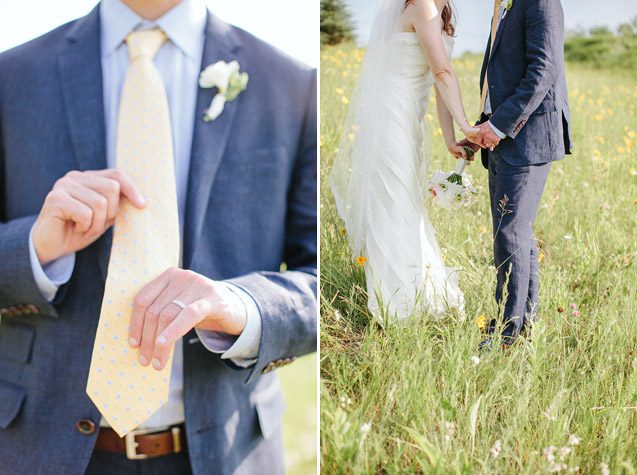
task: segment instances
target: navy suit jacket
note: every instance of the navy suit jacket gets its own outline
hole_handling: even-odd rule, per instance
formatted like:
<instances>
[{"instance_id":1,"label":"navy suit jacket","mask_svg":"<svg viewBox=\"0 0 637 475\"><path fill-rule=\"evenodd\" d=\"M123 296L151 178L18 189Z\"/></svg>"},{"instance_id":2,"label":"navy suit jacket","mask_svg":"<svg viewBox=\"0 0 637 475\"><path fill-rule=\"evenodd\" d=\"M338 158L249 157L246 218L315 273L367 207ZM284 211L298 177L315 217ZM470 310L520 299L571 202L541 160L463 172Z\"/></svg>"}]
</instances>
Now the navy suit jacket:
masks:
<instances>
[{"instance_id":1,"label":"navy suit jacket","mask_svg":"<svg viewBox=\"0 0 637 475\"><path fill-rule=\"evenodd\" d=\"M198 92L184 231L184 267L216 280L228 280L252 294L262 315L262 337L256 366L239 369L204 348L193 331L184 337L184 399L188 447L194 473L274 473L282 471L281 417L284 407L277 377L266 370L316 349L316 72L296 62L242 30L225 24L209 13L202 67L220 60L237 60L250 75L250 85L214 122L203 122L203 113L213 94L208 88ZM101 416L85 391L94 338L103 294L112 237L111 230L78 254L73 275L51 304L43 298L33 278L28 254L28 233L54 182L69 171L106 168L99 23L97 7L87 16L60 27L42 37L0 55L0 353L0 473L25 474L83 474L98 434L85 435L76 429L76 422L87 418L97 425Z\"/></svg>"},{"instance_id":2,"label":"navy suit jacket","mask_svg":"<svg viewBox=\"0 0 637 475\"><path fill-rule=\"evenodd\" d=\"M500 23L491 52L491 38L489 38L480 76L480 84L483 88L485 74L488 68L489 93L493 114L490 119L493 125L507 135L496 148L494 153L513 166L525 166L558 160L571 153L570 114L564 64L564 16L560 0L514 0L511 7ZM482 161L486 168L489 151L483 148Z\"/></svg>"}]
</instances>

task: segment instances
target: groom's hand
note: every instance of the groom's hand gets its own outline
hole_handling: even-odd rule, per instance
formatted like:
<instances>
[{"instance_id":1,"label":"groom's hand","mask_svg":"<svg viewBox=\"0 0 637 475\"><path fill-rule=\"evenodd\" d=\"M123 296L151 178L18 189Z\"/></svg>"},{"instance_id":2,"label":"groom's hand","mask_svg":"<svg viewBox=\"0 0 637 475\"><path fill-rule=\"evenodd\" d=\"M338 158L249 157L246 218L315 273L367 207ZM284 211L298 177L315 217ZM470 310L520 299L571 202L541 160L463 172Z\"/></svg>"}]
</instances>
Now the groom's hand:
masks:
<instances>
[{"instance_id":1,"label":"groom's hand","mask_svg":"<svg viewBox=\"0 0 637 475\"><path fill-rule=\"evenodd\" d=\"M46 264L62 256L84 249L100 237L113 223L122 199L128 198L136 208L141 208L145 206L144 198L132 181L124 172L116 169L106 169L93 171L71 171L57 181L45 199L43 206L35 222L32 236L34 248L41 264Z\"/></svg>"},{"instance_id":2,"label":"groom's hand","mask_svg":"<svg viewBox=\"0 0 637 475\"><path fill-rule=\"evenodd\" d=\"M483 123L478 126L479 130L477 143L483 148L487 148L492 152L499 143L501 139L493 130L487 121Z\"/></svg>"},{"instance_id":3,"label":"groom's hand","mask_svg":"<svg viewBox=\"0 0 637 475\"><path fill-rule=\"evenodd\" d=\"M240 335L244 329L247 321L246 309L239 296L222 284L189 270L170 268L145 286L135 297L130 324L129 343L134 347L139 347L139 362L144 366L151 364L156 370L164 369L174 343L193 328L216 331L232 335ZM183 310L179 304L184 304Z\"/></svg>"}]
</instances>

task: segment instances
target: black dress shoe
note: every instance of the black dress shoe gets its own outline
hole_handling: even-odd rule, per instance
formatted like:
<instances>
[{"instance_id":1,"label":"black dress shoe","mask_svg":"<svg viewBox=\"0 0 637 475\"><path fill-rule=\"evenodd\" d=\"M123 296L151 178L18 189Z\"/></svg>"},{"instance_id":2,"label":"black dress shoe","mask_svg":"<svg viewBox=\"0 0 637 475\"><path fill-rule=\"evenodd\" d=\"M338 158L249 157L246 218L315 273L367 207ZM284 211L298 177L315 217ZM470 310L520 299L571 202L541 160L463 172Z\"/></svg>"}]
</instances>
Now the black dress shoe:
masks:
<instances>
[{"instance_id":1,"label":"black dress shoe","mask_svg":"<svg viewBox=\"0 0 637 475\"><path fill-rule=\"evenodd\" d=\"M493 347L493 338L494 337L490 336L481 341L478 347L478 352L480 353L484 353L492 351Z\"/></svg>"},{"instance_id":2,"label":"black dress shoe","mask_svg":"<svg viewBox=\"0 0 637 475\"><path fill-rule=\"evenodd\" d=\"M478 352L483 353L492 351L496 343L496 337L491 336L482 340L478 347ZM507 350L513 346L518 340L517 338L508 336L503 336L499 347L503 350Z\"/></svg>"}]
</instances>

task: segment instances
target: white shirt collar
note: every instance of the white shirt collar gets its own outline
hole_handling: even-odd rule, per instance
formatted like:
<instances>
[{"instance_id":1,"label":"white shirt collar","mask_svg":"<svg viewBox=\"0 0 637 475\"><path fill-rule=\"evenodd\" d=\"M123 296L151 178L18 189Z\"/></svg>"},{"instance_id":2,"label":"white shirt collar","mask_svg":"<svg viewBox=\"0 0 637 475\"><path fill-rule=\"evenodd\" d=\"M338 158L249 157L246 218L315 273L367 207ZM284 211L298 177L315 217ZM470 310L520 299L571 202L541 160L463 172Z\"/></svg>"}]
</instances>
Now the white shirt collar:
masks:
<instances>
[{"instance_id":1,"label":"white shirt collar","mask_svg":"<svg viewBox=\"0 0 637 475\"><path fill-rule=\"evenodd\" d=\"M100 4L100 17L102 56L108 56L122 44L129 33L135 30L156 27L161 28L171 41L185 54L194 59L200 59L202 39L204 34L207 16L207 11L203 0L183 0L159 19L151 22L143 19L120 0L102 0Z\"/></svg>"}]
</instances>

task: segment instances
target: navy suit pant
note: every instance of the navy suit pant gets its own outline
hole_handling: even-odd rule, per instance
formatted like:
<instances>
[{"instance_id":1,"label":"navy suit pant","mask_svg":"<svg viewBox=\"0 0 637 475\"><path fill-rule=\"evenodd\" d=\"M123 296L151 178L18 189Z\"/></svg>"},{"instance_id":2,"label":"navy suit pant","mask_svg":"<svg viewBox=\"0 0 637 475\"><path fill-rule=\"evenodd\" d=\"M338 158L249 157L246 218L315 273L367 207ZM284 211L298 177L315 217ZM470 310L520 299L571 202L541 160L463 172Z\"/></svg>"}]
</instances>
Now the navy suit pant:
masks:
<instances>
[{"instance_id":1,"label":"navy suit pant","mask_svg":"<svg viewBox=\"0 0 637 475\"><path fill-rule=\"evenodd\" d=\"M537 240L533 231L533 226L551 165L550 163L526 166L512 166L495 150L488 157L489 186L493 225L495 267L497 271L496 299L504 322L503 336L514 338L527 326L537 318L539 286L539 269ZM490 323L490 331L494 332L495 320Z\"/></svg>"}]
</instances>

